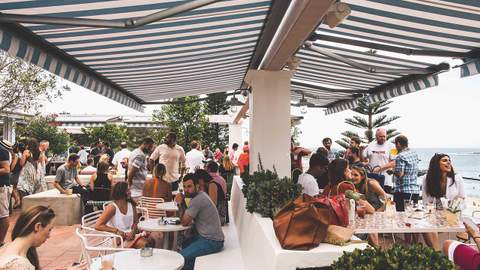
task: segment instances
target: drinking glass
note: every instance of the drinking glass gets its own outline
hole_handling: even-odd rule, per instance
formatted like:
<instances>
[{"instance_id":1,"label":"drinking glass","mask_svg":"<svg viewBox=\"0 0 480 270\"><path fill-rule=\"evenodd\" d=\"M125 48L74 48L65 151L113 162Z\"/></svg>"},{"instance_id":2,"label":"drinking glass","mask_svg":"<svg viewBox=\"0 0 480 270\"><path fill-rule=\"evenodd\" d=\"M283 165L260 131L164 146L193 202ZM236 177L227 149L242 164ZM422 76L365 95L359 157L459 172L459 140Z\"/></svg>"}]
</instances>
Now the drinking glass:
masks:
<instances>
[{"instance_id":1,"label":"drinking glass","mask_svg":"<svg viewBox=\"0 0 480 270\"><path fill-rule=\"evenodd\" d=\"M429 201L425 201L424 204L425 209L428 214L432 214L435 209L435 204L433 202Z\"/></svg>"},{"instance_id":2,"label":"drinking glass","mask_svg":"<svg viewBox=\"0 0 480 270\"><path fill-rule=\"evenodd\" d=\"M114 254L110 254L108 255L103 255L101 258L101 270L113 270L114 268Z\"/></svg>"},{"instance_id":3,"label":"drinking glass","mask_svg":"<svg viewBox=\"0 0 480 270\"><path fill-rule=\"evenodd\" d=\"M410 216L413 211L413 201L409 199L405 199L404 202L404 211L406 212L407 216Z\"/></svg>"}]
</instances>

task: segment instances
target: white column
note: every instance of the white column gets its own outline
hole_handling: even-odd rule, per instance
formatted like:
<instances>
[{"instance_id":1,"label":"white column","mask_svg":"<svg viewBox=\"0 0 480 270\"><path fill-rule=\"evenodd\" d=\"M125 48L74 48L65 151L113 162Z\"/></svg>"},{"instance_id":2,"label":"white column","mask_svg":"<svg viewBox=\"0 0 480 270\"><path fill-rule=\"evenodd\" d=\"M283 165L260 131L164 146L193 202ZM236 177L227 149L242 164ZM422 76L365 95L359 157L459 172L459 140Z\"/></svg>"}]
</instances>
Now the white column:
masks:
<instances>
[{"instance_id":1,"label":"white column","mask_svg":"<svg viewBox=\"0 0 480 270\"><path fill-rule=\"evenodd\" d=\"M233 143L237 143L240 147L240 151L243 144L242 128L242 124L230 124L228 125L229 131L229 147L232 147Z\"/></svg>"},{"instance_id":2,"label":"white column","mask_svg":"<svg viewBox=\"0 0 480 270\"><path fill-rule=\"evenodd\" d=\"M3 124L3 139L10 141L12 144L15 143L15 125L14 120L8 117L4 117Z\"/></svg>"},{"instance_id":3,"label":"white column","mask_svg":"<svg viewBox=\"0 0 480 270\"><path fill-rule=\"evenodd\" d=\"M276 71L250 70L246 77L246 81L252 88L252 93L249 98L250 102L249 106L250 114L250 170L253 171L257 170L259 152L261 157L262 163L265 169L272 169L275 167L280 177L286 176L290 177L291 164L290 159L290 105L291 96L290 89L290 80L293 74L291 71Z\"/></svg>"}]
</instances>

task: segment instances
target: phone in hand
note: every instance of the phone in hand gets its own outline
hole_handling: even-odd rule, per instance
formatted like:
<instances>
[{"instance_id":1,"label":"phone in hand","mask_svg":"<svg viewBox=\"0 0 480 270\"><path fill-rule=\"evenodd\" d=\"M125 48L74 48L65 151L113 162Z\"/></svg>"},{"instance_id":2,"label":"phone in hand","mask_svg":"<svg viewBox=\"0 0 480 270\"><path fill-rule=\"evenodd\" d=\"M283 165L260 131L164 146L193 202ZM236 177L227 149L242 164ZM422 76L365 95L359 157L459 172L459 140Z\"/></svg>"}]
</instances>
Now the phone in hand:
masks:
<instances>
[{"instance_id":1,"label":"phone in hand","mask_svg":"<svg viewBox=\"0 0 480 270\"><path fill-rule=\"evenodd\" d=\"M472 219L473 218L467 217L463 217L463 222L464 222L472 227L475 231L475 232L480 233L480 230L478 226Z\"/></svg>"}]
</instances>

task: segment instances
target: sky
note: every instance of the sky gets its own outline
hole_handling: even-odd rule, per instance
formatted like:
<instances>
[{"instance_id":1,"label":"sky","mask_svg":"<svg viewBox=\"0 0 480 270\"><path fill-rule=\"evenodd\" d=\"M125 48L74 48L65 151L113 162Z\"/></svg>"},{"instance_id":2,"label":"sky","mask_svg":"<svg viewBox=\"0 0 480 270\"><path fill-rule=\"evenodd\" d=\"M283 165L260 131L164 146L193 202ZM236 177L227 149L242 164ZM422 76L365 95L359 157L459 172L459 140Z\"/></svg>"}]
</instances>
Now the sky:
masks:
<instances>
[{"instance_id":1,"label":"sky","mask_svg":"<svg viewBox=\"0 0 480 270\"><path fill-rule=\"evenodd\" d=\"M439 75L439 86L394 98L390 108L386 113L390 115L397 115L402 117L387 127L395 128L409 138L410 146L418 148L480 148L480 125L476 118L480 115L480 75L460 79L459 69L454 69L448 72ZM62 97L44 105L43 113L53 113L68 112L72 114L105 114L128 115L141 113L72 83L68 83L72 90L64 93ZM322 138L329 137L335 140L340 139L342 131L355 129L344 123L345 118L355 115L351 110L325 116L323 109L310 108L299 126L302 133L300 137L300 145L310 148L315 148L321 145ZM145 112L150 114L155 108L159 110L160 106L147 106ZM292 107L292 114L301 115L298 108ZM334 143L334 148L340 147Z\"/></svg>"}]
</instances>

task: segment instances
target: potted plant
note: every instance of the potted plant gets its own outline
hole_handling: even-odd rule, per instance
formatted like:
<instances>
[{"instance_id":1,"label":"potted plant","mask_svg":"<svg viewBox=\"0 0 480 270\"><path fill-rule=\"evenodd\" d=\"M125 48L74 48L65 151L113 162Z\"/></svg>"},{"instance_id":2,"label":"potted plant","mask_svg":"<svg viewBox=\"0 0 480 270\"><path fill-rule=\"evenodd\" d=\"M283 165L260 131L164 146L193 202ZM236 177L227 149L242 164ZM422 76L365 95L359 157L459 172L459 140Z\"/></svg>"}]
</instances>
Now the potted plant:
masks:
<instances>
[{"instance_id":1,"label":"potted plant","mask_svg":"<svg viewBox=\"0 0 480 270\"><path fill-rule=\"evenodd\" d=\"M391 249L383 250L381 249L368 247L367 249L361 250L357 249L350 253L345 252L341 257L332 264L332 269L353 270L360 269L383 270L401 270L419 269L442 270L457 269L457 267L445 256L431 248L418 244L406 247L396 244Z\"/></svg>"},{"instance_id":2,"label":"potted plant","mask_svg":"<svg viewBox=\"0 0 480 270\"><path fill-rule=\"evenodd\" d=\"M300 195L302 189L300 185L296 184L288 177L279 178L279 177L275 169L273 171L264 169L259 154L259 163L258 170L251 175L243 174L242 177L244 184L242 191L247 200L246 208L249 213L257 212L264 217L268 217L272 218L282 207Z\"/></svg>"}]
</instances>

